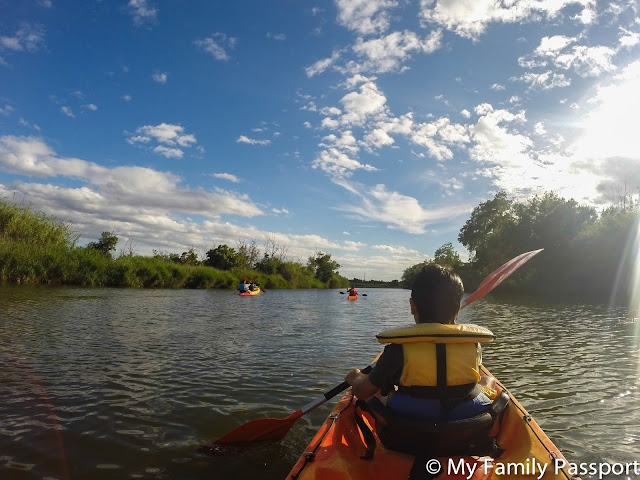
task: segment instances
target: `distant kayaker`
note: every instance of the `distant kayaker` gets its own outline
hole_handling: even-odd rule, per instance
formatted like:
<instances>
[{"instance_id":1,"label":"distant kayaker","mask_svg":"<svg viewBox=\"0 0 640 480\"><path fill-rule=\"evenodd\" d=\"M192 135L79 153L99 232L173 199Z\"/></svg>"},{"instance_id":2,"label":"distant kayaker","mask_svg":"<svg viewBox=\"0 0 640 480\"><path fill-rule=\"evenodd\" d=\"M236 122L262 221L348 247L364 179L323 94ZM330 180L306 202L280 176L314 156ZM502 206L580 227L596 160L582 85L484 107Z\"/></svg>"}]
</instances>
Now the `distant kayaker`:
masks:
<instances>
[{"instance_id":1,"label":"distant kayaker","mask_svg":"<svg viewBox=\"0 0 640 480\"><path fill-rule=\"evenodd\" d=\"M357 296L358 294L358 292L356 288L352 286L347 291L347 292L349 295L350 296Z\"/></svg>"},{"instance_id":2,"label":"distant kayaker","mask_svg":"<svg viewBox=\"0 0 640 480\"><path fill-rule=\"evenodd\" d=\"M453 420L472 417L486 411L492 401L479 388L481 356L480 342L491 341L494 335L482 327L455 323L464 290L460 277L449 269L436 264L429 264L422 268L415 277L410 300L410 311L417 325L380 333L377 337L380 343L388 343L374 368L367 376L355 368L345 378L346 382L353 387L353 393L359 398L365 400L375 395L393 411L421 419L433 421Z\"/></svg>"},{"instance_id":3,"label":"distant kayaker","mask_svg":"<svg viewBox=\"0 0 640 480\"><path fill-rule=\"evenodd\" d=\"M241 293L248 291L250 288L250 282L246 278L242 284L241 283L238 289Z\"/></svg>"}]
</instances>

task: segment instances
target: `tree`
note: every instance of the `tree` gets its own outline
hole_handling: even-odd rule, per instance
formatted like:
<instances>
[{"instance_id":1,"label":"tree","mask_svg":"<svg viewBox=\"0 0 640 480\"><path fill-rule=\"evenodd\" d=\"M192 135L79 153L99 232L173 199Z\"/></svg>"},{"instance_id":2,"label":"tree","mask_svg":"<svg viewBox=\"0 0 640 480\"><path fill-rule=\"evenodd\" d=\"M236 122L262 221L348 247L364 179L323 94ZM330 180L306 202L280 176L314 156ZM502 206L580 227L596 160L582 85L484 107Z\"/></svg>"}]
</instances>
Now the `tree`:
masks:
<instances>
[{"instance_id":1,"label":"tree","mask_svg":"<svg viewBox=\"0 0 640 480\"><path fill-rule=\"evenodd\" d=\"M253 267L258 261L260 254L259 249L255 240L252 240L249 244L242 241L237 241L236 267L243 269L249 269Z\"/></svg>"},{"instance_id":2,"label":"tree","mask_svg":"<svg viewBox=\"0 0 640 480\"><path fill-rule=\"evenodd\" d=\"M226 245L220 245L214 249L210 249L206 254L207 258L204 262L205 265L216 268L220 270L230 270L238 265L238 255L234 249Z\"/></svg>"},{"instance_id":3,"label":"tree","mask_svg":"<svg viewBox=\"0 0 640 480\"><path fill-rule=\"evenodd\" d=\"M90 242L87 246L87 248L96 249L105 256L112 257L111 252L115 250L118 241L118 237L111 232L102 232L99 242Z\"/></svg>"},{"instance_id":4,"label":"tree","mask_svg":"<svg viewBox=\"0 0 640 480\"><path fill-rule=\"evenodd\" d=\"M280 259L274 257L270 257L268 253L265 252L263 257L260 261L255 264L255 268L259 271L266 274L273 274L277 273L278 269L283 263Z\"/></svg>"},{"instance_id":5,"label":"tree","mask_svg":"<svg viewBox=\"0 0 640 480\"><path fill-rule=\"evenodd\" d=\"M189 265L194 266L199 264L198 256L194 249L195 248L190 248L187 252L183 252L180 257L180 263L181 263L185 265Z\"/></svg>"},{"instance_id":6,"label":"tree","mask_svg":"<svg viewBox=\"0 0 640 480\"><path fill-rule=\"evenodd\" d=\"M506 192L500 190L493 199L482 203L473 210L470 218L462 228L457 239L471 252L476 252L480 249L489 245L492 243L492 237L499 234L502 229L513 220L511 209L512 207L512 201L507 198Z\"/></svg>"},{"instance_id":7,"label":"tree","mask_svg":"<svg viewBox=\"0 0 640 480\"><path fill-rule=\"evenodd\" d=\"M435 251L434 262L439 264L443 266L449 266L455 270L458 266L462 263L459 255L454 249L452 243L448 242L443 245Z\"/></svg>"},{"instance_id":8,"label":"tree","mask_svg":"<svg viewBox=\"0 0 640 480\"><path fill-rule=\"evenodd\" d=\"M337 262L331 260L331 254L318 251L315 255L308 258L308 265L315 273L316 278L325 283L330 281L334 273L338 273L337 270L340 266Z\"/></svg>"}]
</instances>

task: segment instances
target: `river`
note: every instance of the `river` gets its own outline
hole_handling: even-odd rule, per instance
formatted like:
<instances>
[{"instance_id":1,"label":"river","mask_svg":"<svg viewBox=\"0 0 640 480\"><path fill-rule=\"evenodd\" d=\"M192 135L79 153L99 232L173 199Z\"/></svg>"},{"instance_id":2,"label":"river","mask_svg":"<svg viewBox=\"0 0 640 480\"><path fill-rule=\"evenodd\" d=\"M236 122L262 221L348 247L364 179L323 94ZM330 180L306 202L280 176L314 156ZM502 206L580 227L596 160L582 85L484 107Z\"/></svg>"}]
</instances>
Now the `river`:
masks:
<instances>
[{"instance_id":1,"label":"river","mask_svg":"<svg viewBox=\"0 0 640 480\"><path fill-rule=\"evenodd\" d=\"M59 479L242 479L283 480L333 406L331 401L300 419L281 442L215 456L200 453L197 447L254 418L286 416L341 382L348 369L365 366L382 349L373 336L381 330L411 324L408 290L361 289L367 296L351 302L336 290L274 290L248 298L223 290L154 290L13 286L0 287L0 480ZM489 296L463 310L459 321L483 325L497 334L497 340L483 348L484 365L506 385L571 462L640 462L640 367L638 314L625 308L580 304L546 304L523 299L494 298Z\"/></svg>"}]
</instances>

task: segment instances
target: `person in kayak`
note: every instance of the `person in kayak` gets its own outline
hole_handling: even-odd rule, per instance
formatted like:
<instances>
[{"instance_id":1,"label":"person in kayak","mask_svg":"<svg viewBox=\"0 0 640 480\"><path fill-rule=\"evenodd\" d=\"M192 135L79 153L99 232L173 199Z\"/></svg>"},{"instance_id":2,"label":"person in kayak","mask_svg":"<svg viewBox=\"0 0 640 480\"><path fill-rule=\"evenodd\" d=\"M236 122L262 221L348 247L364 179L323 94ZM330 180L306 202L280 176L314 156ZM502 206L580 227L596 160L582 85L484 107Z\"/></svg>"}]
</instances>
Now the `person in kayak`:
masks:
<instances>
[{"instance_id":1,"label":"person in kayak","mask_svg":"<svg viewBox=\"0 0 640 480\"><path fill-rule=\"evenodd\" d=\"M357 296L358 294L358 292L356 288L352 286L347 291L347 292L349 295L350 296Z\"/></svg>"},{"instance_id":2,"label":"person in kayak","mask_svg":"<svg viewBox=\"0 0 640 480\"><path fill-rule=\"evenodd\" d=\"M243 283L241 283L238 289L240 293L246 292L248 291L250 287L250 283L249 280L245 279Z\"/></svg>"},{"instance_id":3,"label":"person in kayak","mask_svg":"<svg viewBox=\"0 0 640 480\"><path fill-rule=\"evenodd\" d=\"M388 343L373 370L367 375L356 369L348 373L345 379L359 399L365 400L375 396L391 410L420 419L434 422L454 420L473 417L487 410L492 403L479 386L481 357L480 342L492 341L494 336L490 331L476 325L455 324L464 290L460 277L449 269L436 264L429 264L422 268L415 277L410 298L410 310L417 325L380 333L377 337L380 343Z\"/></svg>"}]
</instances>

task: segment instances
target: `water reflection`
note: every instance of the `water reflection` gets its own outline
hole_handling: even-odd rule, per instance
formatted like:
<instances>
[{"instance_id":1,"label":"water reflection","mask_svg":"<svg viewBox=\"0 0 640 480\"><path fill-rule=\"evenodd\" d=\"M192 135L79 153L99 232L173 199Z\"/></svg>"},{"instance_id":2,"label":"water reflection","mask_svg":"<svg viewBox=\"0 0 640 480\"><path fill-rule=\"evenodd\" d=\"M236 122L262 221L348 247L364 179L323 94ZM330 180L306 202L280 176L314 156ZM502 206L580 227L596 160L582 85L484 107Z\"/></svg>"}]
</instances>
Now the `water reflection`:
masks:
<instances>
[{"instance_id":1,"label":"water reflection","mask_svg":"<svg viewBox=\"0 0 640 480\"><path fill-rule=\"evenodd\" d=\"M0 383L0 478L65 478L64 465L68 466L70 478L248 478L283 479L331 408L329 403L299 420L282 442L224 456L206 456L196 451L202 440L214 439L248 420L263 417L284 417L338 383L350 368L365 366L382 348L373 338L376 332L412 322L408 308L408 290L372 290L354 302L335 291L271 291L256 297L240 297L228 291L136 290L0 287L0 361L4 367ZM523 300L486 298L463 310L460 321L482 324L497 334L497 340L484 348L484 364L505 383L572 462L632 462L638 454L639 394L637 321L625 309L583 305L549 305Z\"/></svg>"}]
</instances>

